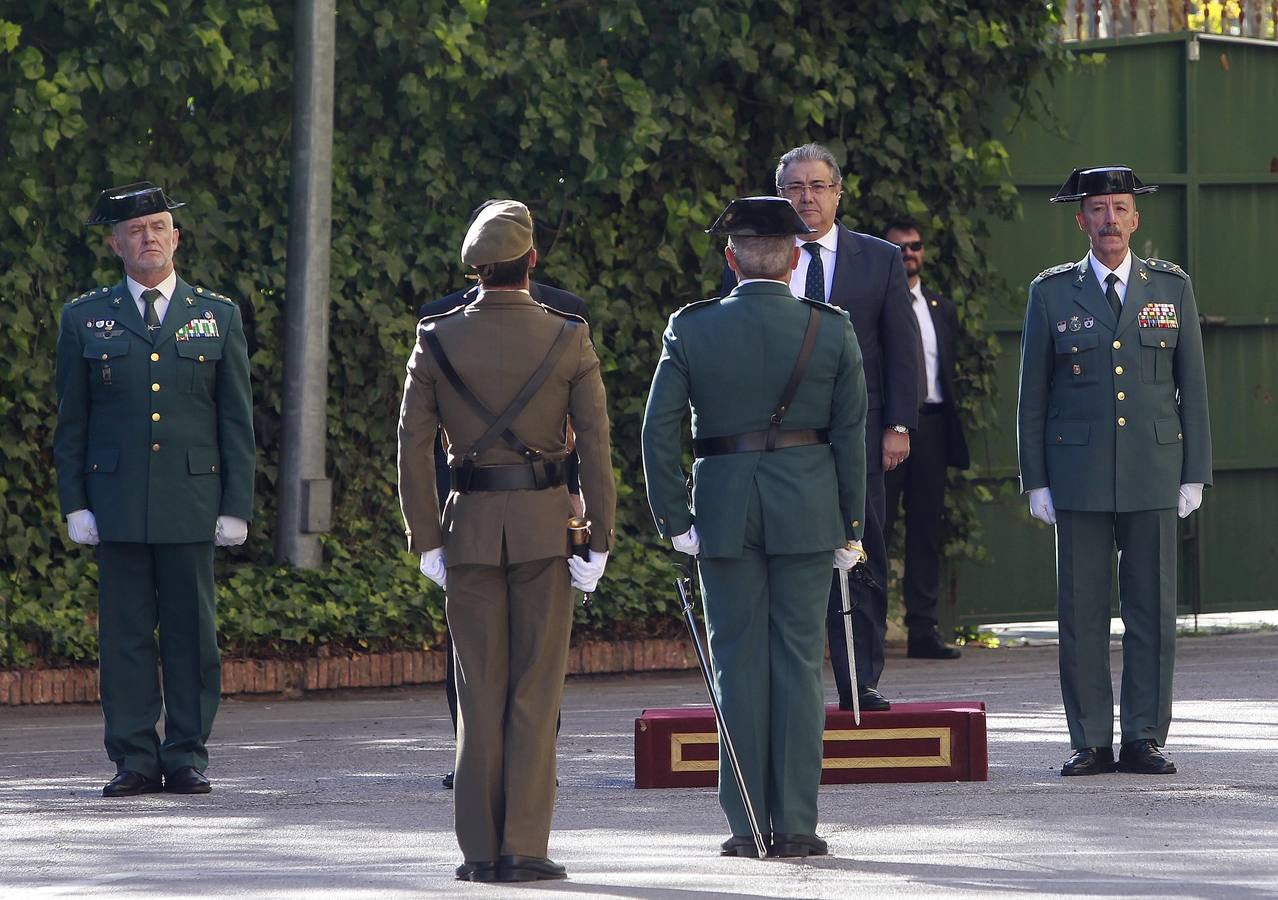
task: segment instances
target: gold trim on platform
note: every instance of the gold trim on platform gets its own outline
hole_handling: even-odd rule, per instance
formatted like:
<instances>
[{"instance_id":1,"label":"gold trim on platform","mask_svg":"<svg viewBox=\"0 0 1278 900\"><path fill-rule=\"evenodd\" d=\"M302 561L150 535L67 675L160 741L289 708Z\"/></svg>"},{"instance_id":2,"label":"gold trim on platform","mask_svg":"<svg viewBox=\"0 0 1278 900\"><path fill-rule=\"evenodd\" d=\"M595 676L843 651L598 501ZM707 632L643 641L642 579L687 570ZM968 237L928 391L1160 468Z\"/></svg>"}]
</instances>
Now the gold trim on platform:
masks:
<instances>
[{"instance_id":1,"label":"gold trim on platform","mask_svg":"<svg viewBox=\"0 0 1278 900\"><path fill-rule=\"evenodd\" d=\"M844 757L824 757L822 769L850 769L948 767L952 765L951 740L951 729L947 727L915 727L913 728L859 729L838 731L826 730L822 738L826 741L847 741L925 739L934 738L938 740L938 753L934 756Z\"/></svg>"},{"instance_id":2,"label":"gold trim on platform","mask_svg":"<svg viewBox=\"0 0 1278 900\"><path fill-rule=\"evenodd\" d=\"M700 760L684 760L683 755L683 745L701 745L719 742L717 732L710 733L672 733L670 737L670 772L718 771L718 758Z\"/></svg>"}]
</instances>

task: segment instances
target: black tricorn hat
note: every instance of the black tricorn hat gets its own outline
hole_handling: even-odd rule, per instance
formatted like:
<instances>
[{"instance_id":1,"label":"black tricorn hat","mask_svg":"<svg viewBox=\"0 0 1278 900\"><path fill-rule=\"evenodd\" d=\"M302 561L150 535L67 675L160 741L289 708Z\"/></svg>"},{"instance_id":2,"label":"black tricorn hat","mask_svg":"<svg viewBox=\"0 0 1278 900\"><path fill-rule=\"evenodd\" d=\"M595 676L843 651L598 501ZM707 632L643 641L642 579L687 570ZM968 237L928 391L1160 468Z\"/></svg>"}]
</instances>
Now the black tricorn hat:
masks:
<instances>
[{"instance_id":1,"label":"black tricorn hat","mask_svg":"<svg viewBox=\"0 0 1278 900\"><path fill-rule=\"evenodd\" d=\"M813 232L787 199L774 196L761 196L734 199L705 232L709 234L736 236L779 236L808 234Z\"/></svg>"},{"instance_id":2,"label":"black tricorn hat","mask_svg":"<svg viewBox=\"0 0 1278 900\"><path fill-rule=\"evenodd\" d=\"M1135 175L1131 168L1126 166L1116 165L1074 170L1050 202L1078 201L1088 196L1112 194L1130 194L1137 195L1158 191L1158 185L1144 185Z\"/></svg>"},{"instance_id":3,"label":"black tricorn hat","mask_svg":"<svg viewBox=\"0 0 1278 900\"><path fill-rule=\"evenodd\" d=\"M109 188L100 193L85 224L90 225L113 224L142 216L176 209L185 206L185 202L175 202L168 197L162 188L150 182L143 181L122 186Z\"/></svg>"}]
</instances>

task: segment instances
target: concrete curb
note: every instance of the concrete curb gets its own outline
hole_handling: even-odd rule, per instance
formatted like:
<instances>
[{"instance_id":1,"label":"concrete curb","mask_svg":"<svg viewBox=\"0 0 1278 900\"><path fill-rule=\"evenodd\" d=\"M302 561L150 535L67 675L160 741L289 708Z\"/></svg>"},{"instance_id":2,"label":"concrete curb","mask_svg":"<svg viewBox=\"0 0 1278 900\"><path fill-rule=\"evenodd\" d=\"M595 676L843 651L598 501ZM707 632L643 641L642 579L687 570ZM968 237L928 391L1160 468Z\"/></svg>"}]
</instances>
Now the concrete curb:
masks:
<instances>
[{"instance_id":1,"label":"concrete curb","mask_svg":"<svg viewBox=\"0 0 1278 900\"><path fill-rule=\"evenodd\" d=\"M315 691L348 688L372 688L439 683L445 679L446 661L443 651L404 651L295 659L222 659L222 695L276 694L296 697ZM575 675L685 670L696 667L696 659L686 639L650 639L631 641L582 641L569 648L568 674ZM97 667L69 667L0 671L0 706L51 705L99 701Z\"/></svg>"}]
</instances>

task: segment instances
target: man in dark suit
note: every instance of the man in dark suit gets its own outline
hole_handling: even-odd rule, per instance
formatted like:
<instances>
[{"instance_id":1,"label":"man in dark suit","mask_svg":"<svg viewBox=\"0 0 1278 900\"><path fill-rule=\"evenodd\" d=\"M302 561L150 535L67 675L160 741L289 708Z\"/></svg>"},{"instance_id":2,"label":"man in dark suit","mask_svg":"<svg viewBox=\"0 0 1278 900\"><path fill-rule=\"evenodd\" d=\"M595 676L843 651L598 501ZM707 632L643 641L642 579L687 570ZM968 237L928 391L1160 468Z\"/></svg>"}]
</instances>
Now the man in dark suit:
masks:
<instances>
[{"instance_id":1,"label":"man in dark suit","mask_svg":"<svg viewBox=\"0 0 1278 900\"><path fill-rule=\"evenodd\" d=\"M955 390L956 346L959 327L954 302L923 286L921 276L926 250L918 224L908 217L890 223L883 237L900 248L912 298L912 308L919 328L924 362L918 428L912 437L909 459L885 475L886 503L884 530L887 541L891 542L899 503L904 496L905 530L904 600L908 638L907 654L912 658L951 659L961 656L959 649L945 644L938 631L938 602L942 532L947 466L963 469L970 465L969 453L960 422Z\"/></svg>"},{"instance_id":2,"label":"man in dark suit","mask_svg":"<svg viewBox=\"0 0 1278 900\"><path fill-rule=\"evenodd\" d=\"M190 794L209 792L207 742L220 697L220 663L216 638L213 548L244 542L253 505L255 453L248 357L239 309L230 299L202 287L192 287L176 275L173 261L180 237L170 210L182 207L149 181L103 191L86 225L112 225L107 244L123 261L126 277L113 286L90 290L64 306L57 346L58 420L53 444L60 501L73 542L98 546L100 685L107 753L118 769L102 795L118 798L161 791ZM162 710L165 722L163 744L154 729Z\"/></svg>"},{"instance_id":3,"label":"man in dark suit","mask_svg":"<svg viewBox=\"0 0 1278 900\"><path fill-rule=\"evenodd\" d=\"M878 238L852 231L835 221L842 189L839 165L826 147L813 143L792 149L780 158L774 175L778 194L788 199L815 233L795 240L802 251L789 282L793 294L838 306L850 314L863 358L868 397L864 547L876 588L853 582L854 644L861 709L886 710L891 705L876 689L884 664L887 605L887 575L884 533L884 470L894 469L910 455L910 434L918 423L918 328L910 307L905 271L898 248ZM841 597L837 580L832 578L827 617L828 642L841 708L850 710L852 703ZM736 284L729 272L724 279L725 294Z\"/></svg>"},{"instance_id":4,"label":"man in dark suit","mask_svg":"<svg viewBox=\"0 0 1278 900\"><path fill-rule=\"evenodd\" d=\"M559 312L579 317L589 325L586 301L577 295L553 286L530 280L529 291L533 300ZM475 301L480 287L476 284L451 293L440 299L422 304L418 311L418 319L444 314ZM446 670L445 691L454 732L456 736L458 717L456 676L451 633L446 630ZM441 512L450 490L449 471L441 434L435 439L436 479ZM579 472L579 458L575 452L568 458L567 486L575 515L582 515L585 509L580 495ZM473 211L468 226L472 224L481 211L496 201L488 200ZM452 790L455 774L450 770L442 779L443 786Z\"/></svg>"}]
</instances>

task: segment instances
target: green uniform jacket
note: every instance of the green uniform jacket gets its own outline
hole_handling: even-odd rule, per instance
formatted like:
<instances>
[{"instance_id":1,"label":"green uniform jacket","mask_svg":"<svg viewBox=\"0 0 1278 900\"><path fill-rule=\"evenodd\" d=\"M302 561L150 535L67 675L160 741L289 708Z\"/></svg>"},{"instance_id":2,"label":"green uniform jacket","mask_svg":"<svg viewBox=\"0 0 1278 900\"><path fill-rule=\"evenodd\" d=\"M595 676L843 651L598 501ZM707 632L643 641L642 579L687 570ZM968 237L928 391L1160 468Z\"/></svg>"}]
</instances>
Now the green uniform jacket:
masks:
<instances>
[{"instance_id":1,"label":"green uniform jacket","mask_svg":"<svg viewBox=\"0 0 1278 900\"><path fill-rule=\"evenodd\" d=\"M838 308L797 298L781 282L754 281L737 287L722 299L697 302L671 315L648 399L643 426L643 456L648 498L659 531L664 538L685 533L695 520L703 554L712 557L740 557L751 483L756 483L765 524L766 554L807 553L836 548L861 535L866 483L865 434L867 399L861 354L849 316ZM689 508L681 459L681 424L691 403L693 438L721 437L765 429L793 369L812 306L822 311L822 320L808 369L785 417L783 429L829 428L831 444L712 456L695 461L693 505Z\"/></svg>"},{"instance_id":2,"label":"green uniform jacket","mask_svg":"<svg viewBox=\"0 0 1278 900\"><path fill-rule=\"evenodd\" d=\"M1157 259L1143 260L1134 256L1121 316L1117 323L1087 258L1044 271L1031 283L1023 336L1018 413L1019 459L1022 491L1050 487L1055 508L1081 511L1125 512L1176 507L1179 484L1212 482L1211 446L1203 345L1191 279L1177 266Z\"/></svg>"},{"instance_id":3,"label":"green uniform jacket","mask_svg":"<svg viewBox=\"0 0 1278 900\"><path fill-rule=\"evenodd\" d=\"M189 543L212 541L218 515L252 519L255 454L248 358L240 311L232 301L203 288L193 288L179 277L161 327L152 338L124 281L86 293L63 306L57 350L58 421L53 445L62 513L86 508L93 512L101 539L108 542Z\"/></svg>"}]
</instances>

